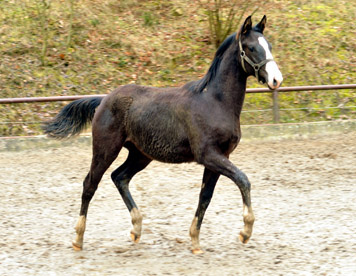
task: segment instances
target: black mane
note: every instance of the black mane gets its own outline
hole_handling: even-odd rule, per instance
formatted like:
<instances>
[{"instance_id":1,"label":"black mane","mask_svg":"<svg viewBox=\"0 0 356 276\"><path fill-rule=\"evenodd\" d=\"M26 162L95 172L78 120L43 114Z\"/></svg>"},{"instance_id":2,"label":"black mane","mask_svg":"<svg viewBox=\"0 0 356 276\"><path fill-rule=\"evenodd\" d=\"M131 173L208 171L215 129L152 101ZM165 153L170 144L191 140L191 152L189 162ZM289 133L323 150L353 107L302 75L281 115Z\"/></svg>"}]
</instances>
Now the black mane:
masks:
<instances>
[{"instance_id":1,"label":"black mane","mask_svg":"<svg viewBox=\"0 0 356 276\"><path fill-rule=\"evenodd\" d=\"M203 91L207 86L215 77L218 70L224 54L226 51L236 39L236 32L225 39L224 42L220 45L215 54L215 56L208 71L204 77L200 80L196 81L190 83L190 87L189 88L192 92L199 93L203 92Z\"/></svg>"}]
</instances>

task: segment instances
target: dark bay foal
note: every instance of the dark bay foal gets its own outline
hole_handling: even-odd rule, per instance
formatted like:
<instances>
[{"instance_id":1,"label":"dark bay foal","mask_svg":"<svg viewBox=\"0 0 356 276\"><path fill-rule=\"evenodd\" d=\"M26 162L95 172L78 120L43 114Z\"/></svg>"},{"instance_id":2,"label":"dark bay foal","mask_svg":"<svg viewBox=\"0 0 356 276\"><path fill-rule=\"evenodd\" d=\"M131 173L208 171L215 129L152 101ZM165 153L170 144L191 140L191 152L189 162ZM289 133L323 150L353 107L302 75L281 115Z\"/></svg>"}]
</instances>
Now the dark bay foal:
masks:
<instances>
[{"instance_id":1,"label":"dark bay foal","mask_svg":"<svg viewBox=\"0 0 356 276\"><path fill-rule=\"evenodd\" d=\"M129 150L127 160L112 173L112 179L121 195L131 215L133 227L131 235L133 241L138 242L141 235L142 217L130 193L129 182L134 175L143 169L153 160L169 163L196 162L205 166L199 202L190 230L193 254L202 253L199 243L199 234L204 215L212 197L219 176L223 175L231 179L238 187L242 195L244 228L240 233L240 240L245 244L251 237L254 219L251 203L250 192L251 185L246 175L229 161L229 156L238 144L241 137L240 124L240 115L244 100L247 78L251 75L256 77L260 82L267 83L270 89L277 89L282 81L282 76L271 54L271 46L263 36L266 20L265 15L256 26L252 27L251 17L247 18L239 31L226 39L219 48L207 73L201 80L190 82L181 87L171 88L160 88L132 85L122 86L103 98L91 97L75 101L64 107L56 117L45 125L45 133L52 137L63 138L78 134L92 120L93 154L91 168L83 183L82 203L78 222L76 226L77 237L73 242L74 249L82 249L89 203L93 196L104 173L117 157L123 146Z\"/></svg>"}]
</instances>

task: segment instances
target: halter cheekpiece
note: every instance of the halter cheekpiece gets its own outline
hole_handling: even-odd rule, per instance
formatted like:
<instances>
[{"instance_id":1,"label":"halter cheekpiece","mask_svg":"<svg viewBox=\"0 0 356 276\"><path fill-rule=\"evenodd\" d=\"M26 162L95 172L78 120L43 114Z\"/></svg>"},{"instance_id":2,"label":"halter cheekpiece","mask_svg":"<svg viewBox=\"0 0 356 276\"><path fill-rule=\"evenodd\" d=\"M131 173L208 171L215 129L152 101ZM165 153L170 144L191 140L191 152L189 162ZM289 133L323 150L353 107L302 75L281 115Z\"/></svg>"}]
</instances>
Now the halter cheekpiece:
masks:
<instances>
[{"instance_id":1,"label":"halter cheekpiece","mask_svg":"<svg viewBox=\"0 0 356 276\"><path fill-rule=\"evenodd\" d=\"M239 43L241 62L242 66L244 71L247 73L244 61L245 61L254 69L256 78L259 82L260 81L259 76L259 71L263 65L264 66L267 63L271 61L273 61L273 59L266 59L262 61L259 63L254 63L246 54L242 47L241 38L241 36L239 36Z\"/></svg>"}]
</instances>

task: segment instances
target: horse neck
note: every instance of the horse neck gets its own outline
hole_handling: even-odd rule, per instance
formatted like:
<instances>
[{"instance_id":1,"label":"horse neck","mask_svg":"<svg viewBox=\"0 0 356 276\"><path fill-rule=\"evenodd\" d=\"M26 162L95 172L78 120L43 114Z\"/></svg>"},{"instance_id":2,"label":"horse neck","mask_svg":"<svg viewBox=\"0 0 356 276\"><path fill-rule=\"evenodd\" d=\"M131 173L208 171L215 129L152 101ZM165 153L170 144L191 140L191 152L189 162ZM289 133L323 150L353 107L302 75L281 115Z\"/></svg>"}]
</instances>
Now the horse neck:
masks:
<instances>
[{"instance_id":1,"label":"horse neck","mask_svg":"<svg viewBox=\"0 0 356 276\"><path fill-rule=\"evenodd\" d=\"M232 112L239 118L242 109L245 96L246 88L247 77L235 55L239 54L233 49L228 51L224 55L223 60L222 60L218 71L215 77L211 82L208 87L208 93L212 94L214 97L224 103L227 111Z\"/></svg>"}]
</instances>

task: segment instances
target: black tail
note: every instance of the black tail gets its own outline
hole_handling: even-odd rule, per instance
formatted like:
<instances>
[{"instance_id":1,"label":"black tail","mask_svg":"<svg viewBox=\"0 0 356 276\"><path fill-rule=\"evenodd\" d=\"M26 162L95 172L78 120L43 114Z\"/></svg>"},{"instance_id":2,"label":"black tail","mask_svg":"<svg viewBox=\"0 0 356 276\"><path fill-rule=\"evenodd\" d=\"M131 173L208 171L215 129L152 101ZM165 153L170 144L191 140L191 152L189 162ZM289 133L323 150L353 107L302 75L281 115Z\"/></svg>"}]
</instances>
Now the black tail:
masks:
<instances>
[{"instance_id":1,"label":"black tail","mask_svg":"<svg viewBox=\"0 0 356 276\"><path fill-rule=\"evenodd\" d=\"M103 98L99 97L89 97L74 101L64 107L56 117L52 120L46 123L43 127L44 132L50 137L60 139L76 135L80 133L92 120L95 113L96 106L99 106Z\"/></svg>"}]
</instances>

